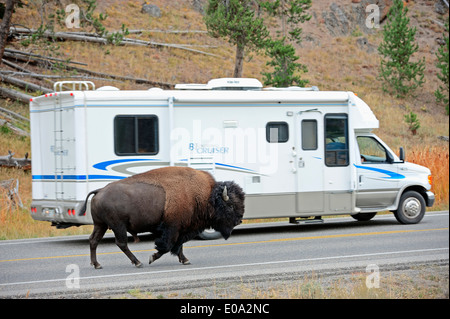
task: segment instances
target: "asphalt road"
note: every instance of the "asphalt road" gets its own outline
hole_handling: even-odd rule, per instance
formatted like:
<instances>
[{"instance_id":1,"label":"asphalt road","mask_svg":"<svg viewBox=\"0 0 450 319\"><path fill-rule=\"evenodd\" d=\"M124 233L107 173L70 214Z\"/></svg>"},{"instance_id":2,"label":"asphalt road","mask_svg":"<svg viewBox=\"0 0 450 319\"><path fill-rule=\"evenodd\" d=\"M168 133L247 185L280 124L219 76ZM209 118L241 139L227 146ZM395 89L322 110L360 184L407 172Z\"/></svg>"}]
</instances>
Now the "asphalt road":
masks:
<instances>
[{"instance_id":1,"label":"asphalt road","mask_svg":"<svg viewBox=\"0 0 450 319\"><path fill-rule=\"evenodd\" d=\"M98 258L104 269L95 270L90 264L88 235L51 238L0 241L0 298L62 298L91 297L98 298L123 292L133 289L169 291L173 289L207 286L225 281L240 281L247 277L262 281L271 278L293 278L300 274L341 273L351 271L366 272L368 264L382 268L391 265L406 265L449 261L449 216L448 212L428 212L421 223L413 225L400 225L392 215L381 215L368 222L358 222L349 217L327 219L321 224L305 224L293 225L286 222L242 225L236 228L231 237L226 241L222 239L209 241L193 240L185 244L184 254L191 260L191 265L180 265L177 257L167 254L153 264L148 264L149 257L154 251L154 242L151 234L140 235L141 243L133 243L131 236L129 247L143 264L144 268L135 268L115 244L113 234L107 234L97 248Z\"/></svg>"}]
</instances>

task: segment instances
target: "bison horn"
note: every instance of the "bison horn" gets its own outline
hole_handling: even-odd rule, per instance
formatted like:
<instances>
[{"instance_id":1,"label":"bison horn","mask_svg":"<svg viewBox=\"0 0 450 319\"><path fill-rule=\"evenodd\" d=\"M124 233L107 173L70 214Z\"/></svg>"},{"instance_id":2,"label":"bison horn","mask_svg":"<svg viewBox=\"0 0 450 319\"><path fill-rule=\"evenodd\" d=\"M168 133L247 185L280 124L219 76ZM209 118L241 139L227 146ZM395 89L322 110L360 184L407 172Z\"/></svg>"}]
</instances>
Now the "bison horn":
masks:
<instances>
[{"instance_id":1,"label":"bison horn","mask_svg":"<svg viewBox=\"0 0 450 319\"><path fill-rule=\"evenodd\" d=\"M228 195L227 194L227 188L225 185L222 195L222 197L224 201L228 201L229 199Z\"/></svg>"}]
</instances>

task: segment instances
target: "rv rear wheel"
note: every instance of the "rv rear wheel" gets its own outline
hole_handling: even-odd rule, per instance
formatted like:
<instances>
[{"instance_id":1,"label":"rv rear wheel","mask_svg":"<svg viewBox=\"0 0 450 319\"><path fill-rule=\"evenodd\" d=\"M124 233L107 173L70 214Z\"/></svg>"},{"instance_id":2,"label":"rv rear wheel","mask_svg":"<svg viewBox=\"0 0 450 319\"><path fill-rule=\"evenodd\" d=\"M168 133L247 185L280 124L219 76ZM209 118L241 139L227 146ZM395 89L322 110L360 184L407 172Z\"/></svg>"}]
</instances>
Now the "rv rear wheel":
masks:
<instances>
[{"instance_id":1,"label":"rv rear wheel","mask_svg":"<svg viewBox=\"0 0 450 319\"><path fill-rule=\"evenodd\" d=\"M412 224L419 223L423 219L425 212L426 204L424 199L421 194L415 191L408 191L401 196L398 208L394 213L394 215L399 222L403 224Z\"/></svg>"},{"instance_id":2,"label":"rv rear wheel","mask_svg":"<svg viewBox=\"0 0 450 319\"><path fill-rule=\"evenodd\" d=\"M372 219L377 213L376 212L374 213L360 213L353 215L351 215L351 217L358 221L368 221Z\"/></svg>"}]
</instances>

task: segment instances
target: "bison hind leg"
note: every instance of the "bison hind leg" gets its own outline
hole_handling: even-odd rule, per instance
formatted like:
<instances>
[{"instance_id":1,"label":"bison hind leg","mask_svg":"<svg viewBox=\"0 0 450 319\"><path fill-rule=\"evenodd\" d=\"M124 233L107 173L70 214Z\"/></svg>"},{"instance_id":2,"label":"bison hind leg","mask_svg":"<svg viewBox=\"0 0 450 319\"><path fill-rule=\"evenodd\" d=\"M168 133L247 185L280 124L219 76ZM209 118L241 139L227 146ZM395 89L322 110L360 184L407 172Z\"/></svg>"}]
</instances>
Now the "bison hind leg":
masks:
<instances>
[{"instance_id":1,"label":"bison hind leg","mask_svg":"<svg viewBox=\"0 0 450 319\"><path fill-rule=\"evenodd\" d=\"M94 228L92 233L89 238L90 244L90 249L91 265L93 265L95 269L101 269L102 267L98 262L96 256L96 250L99 242L103 237L105 233L108 228L107 225L103 224L94 224Z\"/></svg>"},{"instance_id":2,"label":"bison hind leg","mask_svg":"<svg viewBox=\"0 0 450 319\"><path fill-rule=\"evenodd\" d=\"M120 225L116 227L112 227L112 229L115 235L116 240L115 241L117 246L120 248L136 267L141 268L142 264L134 255L129 249L127 244L128 238L127 234L126 227L122 225Z\"/></svg>"}]
</instances>

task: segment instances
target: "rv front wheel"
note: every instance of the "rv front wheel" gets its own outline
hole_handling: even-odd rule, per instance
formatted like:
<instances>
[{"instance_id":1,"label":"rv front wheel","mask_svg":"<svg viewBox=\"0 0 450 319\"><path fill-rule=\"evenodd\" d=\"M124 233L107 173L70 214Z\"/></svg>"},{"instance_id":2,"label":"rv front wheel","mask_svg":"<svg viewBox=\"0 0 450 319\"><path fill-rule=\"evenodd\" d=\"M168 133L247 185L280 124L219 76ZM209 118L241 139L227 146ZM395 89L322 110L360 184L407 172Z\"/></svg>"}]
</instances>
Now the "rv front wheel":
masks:
<instances>
[{"instance_id":1,"label":"rv front wheel","mask_svg":"<svg viewBox=\"0 0 450 319\"><path fill-rule=\"evenodd\" d=\"M206 228L203 232L198 235L198 238L205 240L213 240L218 239L222 237L221 233L211 228L207 229Z\"/></svg>"},{"instance_id":2,"label":"rv front wheel","mask_svg":"<svg viewBox=\"0 0 450 319\"><path fill-rule=\"evenodd\" d=\"M423 219L425 212L426 204L424 198L418 192L414 191L408 191L401 196L398 208L394 213L395 216L398 221L403 224L414 224L418 223Z\"/></svg>"}]
</instances>

